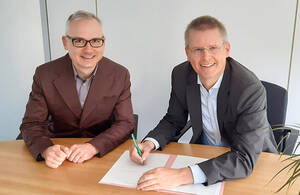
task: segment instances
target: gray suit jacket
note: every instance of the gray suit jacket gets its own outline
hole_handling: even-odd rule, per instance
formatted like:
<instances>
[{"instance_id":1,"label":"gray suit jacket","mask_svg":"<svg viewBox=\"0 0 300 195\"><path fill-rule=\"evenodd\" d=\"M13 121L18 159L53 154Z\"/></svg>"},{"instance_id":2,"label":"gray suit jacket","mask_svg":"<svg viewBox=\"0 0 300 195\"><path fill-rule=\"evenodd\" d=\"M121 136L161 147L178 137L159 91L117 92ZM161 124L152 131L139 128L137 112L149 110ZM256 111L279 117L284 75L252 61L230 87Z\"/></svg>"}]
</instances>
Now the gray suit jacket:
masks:
<instances>
[{"instance_id":1,"label":"gray suit jacket","mask_svg":"<svg viewBox=\"0 0 300 195\"><path fill-rule=\"evenodd\" d=\"M230 145L231 151L217 157L198 164L207 176L207 185L213 184L220 181L246 177L251 173L261 151L276 152L275 141L267 119L266 106L266 93L264 87L258 79L253 73L233 59L228 57L221 85L218 93L217 102L217 110L218 122L221 135ZM178 141L173 138L180 134L180 130L185 126L189 113L192 123L193 135L190 143L196 144L200 142L200 137L202 132L201 99L199 87L197 83L197 75L189 62L184 62L173 69L172 76L172 90L167 113L154 130L150 131L146 137L152 137L158 141L162 150L170 141Z\"/></svg>"}]
</instances>

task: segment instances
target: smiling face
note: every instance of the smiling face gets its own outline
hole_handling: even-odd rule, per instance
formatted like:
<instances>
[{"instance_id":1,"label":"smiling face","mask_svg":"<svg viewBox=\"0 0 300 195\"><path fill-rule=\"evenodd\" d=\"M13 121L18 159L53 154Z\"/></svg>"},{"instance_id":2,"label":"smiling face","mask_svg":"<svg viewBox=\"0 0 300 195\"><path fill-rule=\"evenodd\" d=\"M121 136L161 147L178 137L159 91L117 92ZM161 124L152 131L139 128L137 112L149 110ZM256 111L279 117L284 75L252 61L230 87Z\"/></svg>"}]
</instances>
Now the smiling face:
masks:
<instances>
[{"instance_id":1,"label":"smiling face","mask_svg":"<svg viewBox=\"0 0 300 195\"><path fill-rule=\"evenodd\" d=\"M69 51L69 55L77 71L77 72L81 72L85 73L89 72L91 73L94 69L98 61L102 59L104 51L105 43L99 48L92 48L89 42L84 48L78 48L72 45L72 40L63 35L63 39L62 37L64 48ZM79 38L87 40L98 38L103 38L102 28L98 21L94 19L90 18L86 18L84 19L80 19L71 21L67 33L68 36L74 38Z\"/></svg>"},{"instance_id":2,"label":"smiling face","mask_svg":"<svg viewBox=\"0 0 300 195\"><path fill-rule=\"evenodd\" d=\"M230 45L228 42L224 42L220 33L216 27L212 29L202 30L190 30L189 35L189 40L188 44L185 49L188 60L191 64L194 70L199 76L202 83L205 87L207 89L211 88L215 83L224 71L225 70L226 60L230 53Z\"/></svg>"}]
</instances>

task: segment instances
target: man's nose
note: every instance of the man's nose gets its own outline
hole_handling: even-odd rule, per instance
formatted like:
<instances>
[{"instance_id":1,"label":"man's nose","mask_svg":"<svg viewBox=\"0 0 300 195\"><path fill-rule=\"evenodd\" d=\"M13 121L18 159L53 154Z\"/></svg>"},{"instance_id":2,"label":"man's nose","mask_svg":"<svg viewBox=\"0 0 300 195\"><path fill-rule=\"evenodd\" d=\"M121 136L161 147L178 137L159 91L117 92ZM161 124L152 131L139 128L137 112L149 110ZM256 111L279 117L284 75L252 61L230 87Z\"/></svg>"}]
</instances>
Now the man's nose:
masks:
<instances>
[{"instance_id":1,"label":"man's nose","mask_svg":"<svg viewBox=\"0 0 300 195\"><path fill-rule=\"evenodd\" d=\"M211 56L211 55L208 49L204 49L202 53L202 59L207 60L209 60Z\"/></svg>"},{"instance_id":2,"label":"man's nose","mask_svg":"<svg viewBox=\"0 0 300 195\"><path fill-rule=\"evenodd\" d=\"M90 43L91 42L87 42L86 46L82 49L87 50L92 50L93 48Z\"/></svg>"}]
</instances>

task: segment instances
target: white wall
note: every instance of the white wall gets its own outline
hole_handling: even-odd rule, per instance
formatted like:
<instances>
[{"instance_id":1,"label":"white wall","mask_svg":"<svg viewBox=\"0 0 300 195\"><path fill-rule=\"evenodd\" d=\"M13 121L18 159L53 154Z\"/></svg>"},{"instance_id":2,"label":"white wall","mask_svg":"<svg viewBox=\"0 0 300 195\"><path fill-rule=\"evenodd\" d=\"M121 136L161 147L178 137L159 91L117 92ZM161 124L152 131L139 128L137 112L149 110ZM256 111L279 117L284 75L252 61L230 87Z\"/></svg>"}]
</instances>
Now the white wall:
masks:
<instances>
[{"instance_id":1,"label":"white wall","mask_svg":"<svg viewBox=\"0 0 300 195\"><path fill-rule=\"evenodd\" d=\"M184 40L183 35L187 24L196 17L203 15L212 15L224 23L227 28L232 49L231 56L239 61L257 74L260 79L273 82L286 88L288 77L290 51L296 0L285 1L279 0L263 0L242 1L230 0L224 1L212 0L208 1L202 0L191 0L183 2L182 0L153 0L149 1L133 0L99 0L99 16L103 21L105 35L107 39L105 55L124 65L130 70L132 85L132 98L134 110L139 116L138 138L141 138L155 126L166 112L170 91L170 78L173 67L186 59L184 49Z\"/></svg>"},{"instance_id":2,"label":"white wall","mask_svg":"<svg viewBox=\"0 0 300 195\"><path fill-rule=\"evenodd\" d=\"M122 64L130 70L132 85L132 97L134 110L140 117L139 121L138 138L142 138L147 132L153 128L165 113L167 108L170 90L170 75L173 67L185 60L183 33L186 26L192 19L198 16L208 14L219 18L227 27L232 48L232 56L255 72L261 79L276 83L286 88L288 79L289 59L296 0L283 1L279 0L267 0L237 1L233 0L221 1L190 0L185 2L181 0L154 0L150 1L134 0L85 0L47 0L51 58L52 60L65 54L61 41L61 37L65 30L65 21L70 14L76 10L83 9L94 13L98 12L104 26L104 30L107 40L105 55L113 60ZM1 38L1 48L2 70L4 74L0 77L1 88L0 121L0 140L14 139L18 133L18 128L24 113L25 107L31 87L34 70L36 66L44 62L42 35L39 1L2 0L0 4ZM297 32L294 59L292 66L291 82L289 96L288 122L299 123L298 112L300 105L297 99L300 95L296 88L299 81L300 48L299 39L300 32L298 24Z\"/></svg>"},{"instance_id":3,"label":"white wall","mask_svg":"<svg viewBox=\"0 0 300 195\"><path fill-rule=\"evenodd\" d=\"M13 0L0 0L0 23L1 27L0 36L1 73L0 80L1 89L0 102L0 140L15 139L19 132L19 128L25 109L32 82L32 77L36 66L40 64L44 63L44 56L42 36L40 10L40 5L38 0L25 1Z\"/></svg>"},{"instance_id":4,"label":"white wall","mask_svg":"<svg viewBox=\"0 0 300 195\"><path fill-rule=\"evenodd\" d=\"M96 11L95 0L48 0L47 3L48 20L49 28L50 49L51 55L51 60L53 60L62 56L66 54L66 52L63 47L62 41L61 39L64 34L65 36L65 23L69 16L73 13L78 10L85 10L93 13L96 14Z\"/></svg>"}]
</instances>

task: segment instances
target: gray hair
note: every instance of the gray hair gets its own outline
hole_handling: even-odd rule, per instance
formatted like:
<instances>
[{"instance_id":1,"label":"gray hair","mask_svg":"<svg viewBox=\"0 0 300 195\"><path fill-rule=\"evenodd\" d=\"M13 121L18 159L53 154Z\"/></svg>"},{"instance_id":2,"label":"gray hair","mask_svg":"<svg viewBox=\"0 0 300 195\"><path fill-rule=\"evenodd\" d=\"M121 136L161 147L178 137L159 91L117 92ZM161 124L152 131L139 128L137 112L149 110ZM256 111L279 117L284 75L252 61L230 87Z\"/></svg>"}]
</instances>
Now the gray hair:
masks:
<instances>
[{"instance_id":1,"label":"gray hair","mask_svg":"<svg viewBox=\"0 0 300 195\"><path fill-rule=\"evenodd\" d=\"M224 25L219 21L215 18L210 16L200 16L202 17L198 17L191 21L191 22L187 27L185 31L184 37L185 39L185 46L187 47L189 43L189 38L191 29L192 30L197 30L202 31L210 29L215 29L216 27L219 31L221 35L224 42L227 42L227 32Z\"/></svg>"},{"instance_id":2,"label":"gray hair","mask_svg":"<svg viewBox=\"0 0 300 195\"><path fill-rule=\"evenodd\" d=\"M66 22L66 35L69 29L70 23L75 20L86 19L94 19L101 25L102 25L101 21L97 16L92 13L82 10L78 10L80 11L77 11L69 16Z\"/></svg>"}]
</instances>

